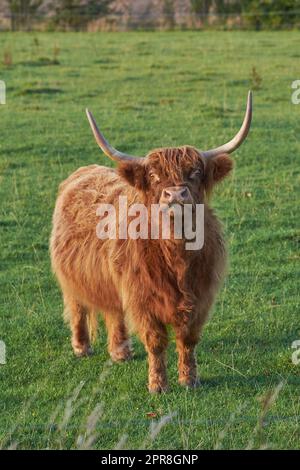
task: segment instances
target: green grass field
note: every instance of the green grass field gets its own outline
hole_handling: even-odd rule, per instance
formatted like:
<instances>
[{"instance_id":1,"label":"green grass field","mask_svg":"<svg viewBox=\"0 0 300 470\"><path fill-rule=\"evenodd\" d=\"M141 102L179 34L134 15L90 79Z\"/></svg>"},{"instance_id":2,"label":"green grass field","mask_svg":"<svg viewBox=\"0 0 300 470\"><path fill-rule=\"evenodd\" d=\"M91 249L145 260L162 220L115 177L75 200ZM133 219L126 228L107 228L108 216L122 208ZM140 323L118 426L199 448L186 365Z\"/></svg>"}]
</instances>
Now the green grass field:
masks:
<instances>
[{"instance_id":1,"label":"green grass field","mask_svg":"<svg viewBox=\"0 0 300 470\"><path fill-rule=\"evenodd\" d=\"M0 34L0 80L6 80L7 104L1 106L0 177L0 339L7 344L7 364L0 366L0 448L72 448L89 446L100 449L119 447L129 449L300 448L300 366L292 363L292 342L300 338L298 281L299 277L299 259L297 225L299 162L300 107L291 103L291 82L299 78L299 32L176 32L172 33L42 34ZM224 224L230 253L229 273L197 351L202 387L194 391L183 390L177 383L175 344L171 336L168 360L170 392L157 396L148 395L146 354L141 343L135 338L135 361L113 366L108 360L105 330L101 326L93 357L79 360L72 356L69 328L63 324L61 295L50 269L48 246L52 216L58 184L80 166L96 163L113 165L98 149L92 137L84 112L86 105L90 108L113 145L130 154L144 154L153 147L189 144L202 148L212 147L231 137L241 125L249 87L254 88L254 115L252 129L247 141L234 155L236 165L232 176L218 188L212 202ZM12 58L12 65L1 63L4 53Z\"/></svg>"}]
</instances>

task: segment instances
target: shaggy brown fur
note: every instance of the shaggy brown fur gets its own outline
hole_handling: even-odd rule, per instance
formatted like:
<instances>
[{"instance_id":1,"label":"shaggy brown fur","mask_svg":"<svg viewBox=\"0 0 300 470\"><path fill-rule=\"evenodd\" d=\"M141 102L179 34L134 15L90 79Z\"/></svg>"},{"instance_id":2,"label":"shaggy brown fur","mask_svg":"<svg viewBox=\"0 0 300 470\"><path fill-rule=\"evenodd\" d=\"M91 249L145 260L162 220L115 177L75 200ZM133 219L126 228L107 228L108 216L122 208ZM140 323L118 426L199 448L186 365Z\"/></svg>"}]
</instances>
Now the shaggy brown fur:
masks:
<instances>
[{"instance_id":1,"label":"shaggy brown fur","mask_svg":"<svg viewBox=\"0 0 300 470\"><path fill-rule=\"evenodd\" d=\"M108 330L108 348L112 359L118 361L130 358L131 352L127 329L128 322L132 325L144 344L148 354L149 366L149 390L155 392L165 390L167 386L166 367L167 325L171 325L175 332L178 355L179 382L184 385L193 386L197 385L196 364L194 350L223 276L226 254L220 224L208 205L207 200L214 184L224 178L232 168L232 161L227 154L205 160L195 148L186 146L178 148L169 148L154 150L142 161L122 163L115 169L94 165L80 168L61 184L54 214L51 241L52 266L62 289L65 306L65 315L69 319L72 332L72 343L75 354L84 355L91 353L90 341L97 328L97 312L102 312ZM95 213L100 203L114 203L120 194L128 197L128 205L134 202L140 202L145 204L158 203L164 188L184 184L188 189L194 203L205 203L205 237L203 249L196 251L186 251L185 240L131 240L100 240L96 235L96 228L99 218Z\"/></svg>"}]
</instances>

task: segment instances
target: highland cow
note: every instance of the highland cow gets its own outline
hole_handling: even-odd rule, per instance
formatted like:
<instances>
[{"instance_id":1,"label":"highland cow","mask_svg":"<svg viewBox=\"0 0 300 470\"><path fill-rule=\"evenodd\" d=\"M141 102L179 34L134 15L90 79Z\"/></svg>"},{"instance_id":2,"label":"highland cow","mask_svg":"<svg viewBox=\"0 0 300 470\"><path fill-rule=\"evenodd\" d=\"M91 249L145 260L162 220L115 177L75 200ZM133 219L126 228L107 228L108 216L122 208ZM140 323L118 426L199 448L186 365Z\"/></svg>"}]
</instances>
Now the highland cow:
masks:
<instances>
[{"instance_id":1,"label":"highland cow","mask_svg":"<svg viewBox=\"0 0 300 470\"><path fill-rule=\"evenodd\" d=\"M228 154L234 151L245 139L250 127L252 112L252 99L249 91L246 111L242 127L233 139L222 146L206 151L202 151L190 146L152 150L145 158L137 158L115 150L103 137L89 111L87 115L98 145L108 157L117 162L117 169L94 165L79 168L61 184L54 213L51 246L52 267L62 290L65 308L65 316L70 323L74 353L78 356L90 355L91 351L91 342L95 336L99 311L104 318L108 335L108 350L113 361L123 361L131 358L132 353L128 334L133 331L138 334L148 354L149 370L149 380L148 387L150 392L161 392L167 389L166 354L168 340L167 325L174 329L178 357L179 383L194 388L198 383L196 367L195 348L222 281L226 264L226 250L220 223L209 206L209 197L214 186L230 173L233 163ZM185 250L184 239L124 239L119 238L102 240L96 236L98 204L115 204L118 196L126 196L129 204L138 202L149 208L154 203L169 207L176 203L182 206L188 204L204 204L204 243L202 249L191 251Z\"/></svg>"}]
</instances>

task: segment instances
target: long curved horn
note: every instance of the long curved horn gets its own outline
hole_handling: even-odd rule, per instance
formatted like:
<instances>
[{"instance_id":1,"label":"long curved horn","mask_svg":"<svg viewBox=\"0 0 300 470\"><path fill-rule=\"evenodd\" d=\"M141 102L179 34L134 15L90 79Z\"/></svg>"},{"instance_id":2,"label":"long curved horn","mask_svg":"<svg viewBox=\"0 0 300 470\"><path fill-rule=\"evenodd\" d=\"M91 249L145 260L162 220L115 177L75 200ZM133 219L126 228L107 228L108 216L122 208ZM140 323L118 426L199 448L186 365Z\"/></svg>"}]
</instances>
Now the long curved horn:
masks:
<instances>
[{"instance_id":1,"label":"long curved horn","mask_svg":"<svg viewBox=\"0 0 300 470\"><path fill-rule=\"evenodd\" d=\"M118 162L125 161L131 161L141 159L141 157L136 157L120 152L111 146L105 138L98 128L96 123L90 111L86 108L86 114L93 133L96 141L99 146L106 155L113 160Z\"/></svg>"},{"instance_id":2,"label":"long curved horn","mask_svg":"<svg viewBox=\"0 0 300 470\"><path fill-rule=\"evenodd\" d=\"M247 105L244 120L240 129L233 139L223 145L216 148L205 151L200 151L201 155L207 158L215 156L221 153L231 153L239 147L246 138L250 128L252 116L252 92L250 91L248 92Z\"/></svg>"}]
</instances>

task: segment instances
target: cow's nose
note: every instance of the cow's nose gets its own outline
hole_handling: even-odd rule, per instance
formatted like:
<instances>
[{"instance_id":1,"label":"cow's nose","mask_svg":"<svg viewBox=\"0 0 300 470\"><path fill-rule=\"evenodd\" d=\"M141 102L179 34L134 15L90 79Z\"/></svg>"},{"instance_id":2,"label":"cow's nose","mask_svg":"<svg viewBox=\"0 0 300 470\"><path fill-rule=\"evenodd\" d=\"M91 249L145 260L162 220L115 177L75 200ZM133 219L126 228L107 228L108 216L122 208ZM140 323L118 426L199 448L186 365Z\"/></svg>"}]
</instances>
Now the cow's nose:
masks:
<instances>
[{"instance_id":1,"label":"cow's nose","mask_svg":"<svg viewBox=\"0 0 300 470\"><path fill-rule=\"evenodd\" d=\"M187 187L183 186L184 187L170 187L163 190L163 192L162 196L164 200L170 204L170 203L177 202L185 202L188 198L188 191Z\"/></svg>"}]
</instances>

